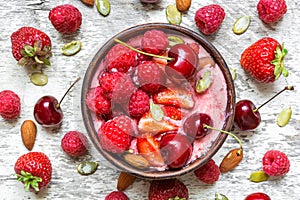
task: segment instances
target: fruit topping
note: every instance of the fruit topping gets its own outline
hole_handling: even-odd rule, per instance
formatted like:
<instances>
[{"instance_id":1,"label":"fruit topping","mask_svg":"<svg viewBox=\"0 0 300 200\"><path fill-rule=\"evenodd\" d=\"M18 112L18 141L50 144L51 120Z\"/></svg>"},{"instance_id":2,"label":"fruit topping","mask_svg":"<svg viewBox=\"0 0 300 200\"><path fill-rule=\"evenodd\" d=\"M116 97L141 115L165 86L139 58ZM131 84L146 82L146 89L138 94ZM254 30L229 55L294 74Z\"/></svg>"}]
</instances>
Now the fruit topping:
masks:
<instances>
[{"instance_id":1,"label":"fruit topping","mask_svg":"<svg viewBox=\"0 0 300 200\"><path fill-rule=\"evenodd\" d=\"M139 118L145 113L149 111L150 107L150 101L149 97L144 91L140 90L136 90L132 95L130 98L128 107L129 113L130 116L135 118Z\"/></svg>"},{"instance_id":2,"label":"fruit topping","mask_svg":"<svg viewBox=\"0 0 300 200\"><path fill-rule=\"evenodd\" d=\"M111 112L111 103L108 99L104 94L102 87L98 86L94 88L92 88L90 89L87 94L86 100L86 104L90 110L96 114L96 115L100 116L108 114Z\"/></svg>"},{"instance_id":3,"label":"fruit topping","mask_svg":"<svg viewBox=\"0 0 300 200\"><path fill-rule=\"evenodd\" d=\"M87 137L82 133L77 131L68 131L64 136L61 141L61 147L62 149L67 155L77 157L75 156L80 156L84 155L87 151L88 143Z\"/></svg>"},{"instance_id":4,"label":"fruit topping","mask_svg":"<svg viewBox=\"0 0 300 200\"><path fill-rule=\"evenodd\" d=\"M147 31L145 32L141 41L141 47L144 52L158 55L164 51L168 47L169 43L167 35L162 31L160 30L152 29L154 30Z\"/></svg>"},{"instance_id":5,"label":"fruit topping","mask_svg":"<svg viewBox=\"0 0 300 200\"><path fill-rule=\"evenodd\" d=\"M223 8L219 5L215 4L211 4L203 7L197 10L194 18L196 25L201 32L207 35L215 33L218 30L222 23L225 17L225 12Z\"/></svg>"},{"instance_id":6,"label":"fruit topping","mask_svg":"<svg viewBox=\"0 0 300 200\"><path fill-rule=\"evenodd\" d=\"M213 126L213 122L211 118L208 114L204 113L195 113L186 118L188 119L186 119L184 122L183 127L184 132L190 137L193 138L200 139L207 135L209 132L211 130L204 126L205 125Z\"/></svg>"},{"instance_id":7,"label":"fruit topping","mask_svg":"<svg viewBox=\"0 0 300 200\"><path fill-rule=\"evenodd\" d=\"M8 120L13 120L18 118L20 114L21 106L21 102L19 97L17 94L10 90L4 90L0 92L0 114L3 119Z\"/></svg>"},{"instance_id":8,"label":"fruit topping","mask_svg":"<svg viewBox=\"0 0 300 200\"><path fill-rule=\"evenodd\" d=\"M210 159L208 162L196 170L194 172L195 176L201 181L207 184L212 184L216 182L219 178L220 174L220 170L218 166L216 164L214 160Z\"/></svg>"},{"instance_id":9,"label":"fruit topping","mask_svg":"<svg viewBox=\"0 0 300 200\"><path fill-rule=\"evenodd\" d=\"M72 33L76 31L80 28L82 21L82 15L80 11L75 6L68 4L64 4L55 7L50 10L48 17L55 29L62 34L68 34Z\"/></svg>"},{"instance_id":10,"label":"fruit topping","mask_svg":"<svg viewBox=\"0 0 300 200\"><path fill-rule=\"evenodd\" d=\"M183 114L180 107L170 106L162 106L162 110L163 110L165 116L170 118L174 120L181 120L183 116Z\"/></svg>"},{"instance_id":11,"label":"fruit topping","mask_svg":"<svg viewBox=\"0 0 300 200\"><path fill-rule=\"evenodd\" d=\"M263 166L263 170L267 175L272 176L282 176L288 173L290 168L290 162L286 154L278 150L268 150L263 157L262 162Z\"/></svg>"}]
</instances>

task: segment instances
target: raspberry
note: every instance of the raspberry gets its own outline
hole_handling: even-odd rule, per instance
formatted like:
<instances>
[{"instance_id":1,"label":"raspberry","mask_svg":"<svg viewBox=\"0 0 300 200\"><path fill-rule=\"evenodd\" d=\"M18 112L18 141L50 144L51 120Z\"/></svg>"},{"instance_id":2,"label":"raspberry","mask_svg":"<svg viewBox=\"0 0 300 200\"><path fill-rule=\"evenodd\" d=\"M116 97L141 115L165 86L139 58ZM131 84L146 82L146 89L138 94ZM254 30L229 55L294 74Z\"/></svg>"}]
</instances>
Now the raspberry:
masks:
<instances>
[{"instance_id":1,"label":"raspberry","mask_svg":"<svg viewBox=\"0 0 300 200\"><path fill-rule=\"evenodd\" d=\"M107 195L106 196L104 200L129 200L129 199L124 192L120 191L114 191L112 192Z\"/></svg>"},{"instance_id":2,"label":"raspberry","mask_svg":"<svg viewBox=\"0 0 300 200\"><path fill-rule=\"evenodd\" d=\"M129 149L131 143L132 135L131 137L132 132L131 125L132 127L131 119L123 115L124 116L119 116L115 118L104 123L99 130L98 134L100 142L102 148L113 153L117 153L119 154Z\"/></svg>"},{"instance_id":3,"label":"raspberry","mask_svg":"<svg viewBox=\"0 0 300 200\"><path fill-rule=\"evenodd\" d=\"M158 200L177 199L189 199L188 188L186 187L184 183L177 179L167 179L163 180L153 180L151 183L148 194L148 200Z\"/></svg>"},{"instance_id":4,"label":"raspberry","mask_svg":"<svg viewBox=\"0 0 300 200\"><path fill-rule=\"evenodd\" d=\"M59 32L63 34L66 34L74 32L81 26L82 20L82 15L80 11L75 7L72 5L68 4L64 4L64 5L57 6L50 10L49 15L48 17L55 29Z\"/></svg>"},{"instance_id":5,"label":"raspberry","mask_svg":"<svg viewBox=\"0 0 300 200\"><path fill-rule=\"evenodd\" d=\"M120 44L115 44L117 45L113 46L107 54L105 58L105 62L107 66L107 70L110 71L117 71L125 73L132 67L135 67L137 63L136 59L137 55L138 54L134 51Z\"/></svg>"},{"instance_id":6,"label":"raspberry","mask_svg":"<svg viewBox=\"0 0 300 200\"><path fill-rule=\"evenodd\" d=\"M205 6L197 10L194 19L196 24L199 30L203 33L207 35L211 34L217 31L221 25L221 24L225 17L225 13L223 8L220 6L216 4L210 4L212 5Z\"/></svg>"},{"instance_id":7,"label":"raspberry","mask_svg":"<svg viewBox=\"0 0 300 200\"><path fill-rule=\"evenodd\" d=\"M281 176L287 174L289 171L290 166L290 162L286 154L277 150L270 150L266 152L262 160L263 166L263 171L270 176Z\"/></svg>"},{"instance_id":8,"label":"raspberry","mask_svg":"<svg viewBox=\"0 0 300 200\"><path fill-rule=\"evenodd\" d=\"M169 43L167 35L162 31L154 29L155 30L151 30L144 33L141 43L142 50L148 53L155 54L157 55L161 53L167 48Z\"/></svg>"},{"instance_id":9,"label":"raspberry","mask_svg":"<svg viewBox=\"0 0 300 200\"><path fill-rule=\"evenodd\" d=\"M104 71L106 72L103 72L99 75L98 80L100 85L103 89L103 91L108 98L111 99L112 94L115 86L118 82L124 75L124 73L120 72L110 72Z\"/></svg>"},{"instance_id":10,"label":"raspberry","mask_svg":"<svg viewBox=\"0 0 300 200\"><path fill-rule=\"evenodd\" d=\"M201 181L208 184L212 184L216 182L219 178L220 174L220 170L218 166L215 164L214 160L210 159L207 163L198 169L194 171L195 176Z\"/></svg>"},{"instance_id":11,"label":"raspberry","mask_svg":"<svg viewBox=\"0 0 300 200\"><path fill-rule=\"evenodd\" d=\"M164 73L155 62L151 61L146 61L139 64L136 69L137 71L137 80L138 84L144 92L149 93L147 94L152 94L156 93L164 86L166 82L166 78L164 74Z\"/></svg>"},{"instance_id":12,"label":"raspberry","mask_svg":"<svg viewBox=\"0 0 300 200\"><path fill-rule=\"evenodd\" d=\"M285 0L260 0L257 5L257 8L258 14L261 20L266 23L273 23L279 21L282 17L287 11L287 6Z\"/></svg>"},{"instance_id":13,"label":"raspberry","mask_svg":"<svg viewBox=\"0 0 300 200\"><path fill-rule=\"evenodd\" d=\"M76 131L70 131L65 134L61 141L61 146L64 152L70 156L79 156L84 155L87 151L88 141L86 137L83 133Z\"/></svg>"},{"instance_id":14,"label":"raspberry","mask_svg":"<svg viewBox=\"0 0 300 200\"><path fill-rule=\"evenodd\" d=\"M128 103L130 98L132 94L136 89L130 77L126 74L121 78L119 79L114 88L112 95L111 94L112 103L120 103L118 104Z\"/></svg>"},{"instance_id":15,"label":"raspberry","mask_svg":"<svg viewBox=\"0 0 300 200\"><path fill-rule=\"evenodd\" d=\"M13 120L17 118L20 114L20 109L21 105L19 96L15 93L12 91L8 90L4 90L0 92L0 115L6 120Z\"/></svg>"},{"instance_id":16,"label":"raspberry","mask_svg":"<svg viewBox=\"0 0 300 200\"><path fill-rule=\"evenodd\" d=\"M90 110L98 115L105 115L110 113L111 111L111 103L104 94L103 91L102 87L98 86L94 88L92 88L90 89L87 95L86 100L86 104Z\"/></svg>"},{"instance_id":17,"label":"raspberry","mask_svg":"<svg viewBox=\"0 0 300 200\"><path fill-rule=\"evenodd\" d=\"M149 97L146 93L141 90L136 90L132 95L130 98L128 107L130 116L138 118L142 116L145 113L149 111L150 107L150 101Z\"/></svg>"}]
</instances>

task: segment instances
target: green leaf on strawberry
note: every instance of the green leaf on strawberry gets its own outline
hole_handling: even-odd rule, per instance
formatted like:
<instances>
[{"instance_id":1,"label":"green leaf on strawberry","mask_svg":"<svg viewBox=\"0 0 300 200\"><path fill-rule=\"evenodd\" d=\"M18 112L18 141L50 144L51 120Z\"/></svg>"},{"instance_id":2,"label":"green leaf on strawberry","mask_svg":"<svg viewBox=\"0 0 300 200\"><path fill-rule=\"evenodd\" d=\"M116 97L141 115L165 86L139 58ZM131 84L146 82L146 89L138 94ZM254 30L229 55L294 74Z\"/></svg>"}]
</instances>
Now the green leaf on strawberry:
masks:
<instances>
[{"instance_id":1,"label":"green leaf on strawberry","mask_svg":"<svg viewBox=\"0 0 300 200\"><path fill-rule=\"evenodd\" d=\"M35 191L39 191L39 182L42 182L42 178L34 176L33 175L29 173L24 171L25 170L21 170L20 174L16 174L17 178L17 180L24 183L25 192L26 191L28 191L30 187L34 189Z\"/></svg>"},{"instance_id":2,"label":"green leaf on strawberry","mask_svg":"<svg viewBox=\"0 0 300 200\"><path fill-rule=\"evenodd\" d=\"M275 59L271 61L271 65L272 64L275 66L274 71L275 79L278 79L282 73L284 77L287 77L289 74L287 70L284 66L284 59L287 54L288 54L288 50L284 48L284 44L283 43L281 49L278 45L276 48Z\"/></svg>"}]
</instances>

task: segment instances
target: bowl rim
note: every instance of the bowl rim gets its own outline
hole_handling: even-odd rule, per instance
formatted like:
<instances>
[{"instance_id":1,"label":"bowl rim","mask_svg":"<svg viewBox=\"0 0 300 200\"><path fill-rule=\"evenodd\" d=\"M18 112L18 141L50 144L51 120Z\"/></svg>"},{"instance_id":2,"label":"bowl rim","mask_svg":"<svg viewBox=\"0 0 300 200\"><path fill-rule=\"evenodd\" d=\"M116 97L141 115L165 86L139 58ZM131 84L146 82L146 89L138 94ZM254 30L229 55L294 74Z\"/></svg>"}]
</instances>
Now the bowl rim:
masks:
<instances>
[{"instance_id":1,"label":"bowl rim","mask_svg":"<svg viewBox=\"0 0 300 200\"><path fill-rule=\"evenodd\" d=\"M222 128L224 130L230 130L233 124L235 107L235 88L230 71L224 59L220 53L211 42L210 42L204 37L198 33L185 27L177 25L173 25L168 23L146 23L136 25L123 30L107 40L97 52L90 63L85 73L82 85L81 94L81 111L84 124L86 130L94 146L106 160L120 170L127 172L144 179L165 179L178 177L193 171L203 165L217 153L225 141L228 135L224 133L219 133L211 147L206 153L206 155L199 158L187 165L187 166L177 170L155 171L143 171L120 162L108 152L102 149L100 145L98 136L93 124L91 113L85 104L85 100L87 93L100 61L99 57L110 49L108 47L114 44L113 39L116 38L123 38L133 31L137 30L137 35L144 31L152 29L168 29L184 34L198 42L211 56L221 69L227 85L227 98L226 117L225 122ZM106 51L102 52L106 47Z\"/></svg>"}]
</instances>

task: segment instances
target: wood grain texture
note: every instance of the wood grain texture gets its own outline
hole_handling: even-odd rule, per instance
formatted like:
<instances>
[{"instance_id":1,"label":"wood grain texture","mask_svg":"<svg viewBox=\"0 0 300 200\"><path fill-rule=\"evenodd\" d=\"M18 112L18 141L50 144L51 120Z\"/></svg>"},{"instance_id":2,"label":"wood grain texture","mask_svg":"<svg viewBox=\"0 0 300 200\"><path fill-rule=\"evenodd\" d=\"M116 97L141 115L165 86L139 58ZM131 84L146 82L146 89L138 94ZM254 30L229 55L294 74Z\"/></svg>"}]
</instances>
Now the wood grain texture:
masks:
<instances>
[{"instance_id":1,"label":"wood grain texture","mask_svg":"<svg viewBox=\"0 0 300 200\"><path fill-rule=\"evenodd\" d=\"M13 90L20 96L22 103L21 116L15 122L8 122L0 119L1 138L0 143L0 199L104 199L106 194L116 189L118 172L103 159L90 142L89 154L74 160L63 153L60 147L60 140L67 131L74 130L85 132L80 109L81 87L82 81L77 84L63 102L64 120L61 128L57 130L48 130L39 126L35 145L32 151L41 151L47 154L53 163L53 178L49 188L38 194L23 191L23 186L14 179L14 163L20 155L28 152L22 143L19 129L23 121L29 119L33 120L33 107L38 98L47 94L51 94L59 99L74 80L79 76L83 77L86 69L97 50L111 37L122 30L138 24L149 22L167 22L165 15L165 9L168 4L176 2L172 0L162 0L159 4L153 5L141 4L139 0L111 0L111 13L106 17L101 16L94 7L89 7L77 0L16 0L8 1L0 0L0 91L7 89ZM215 192L224 194L231 200L241 200L249 193L261 191L269 194L272 200L279 200L300 199L300 135L300 108L299 92L300 82L299 60L300 47L299 43L300 15L298 0L287 0L288 11L281 21L275 24L267 25L259 20L256 10L257 0L226 1L216 0L212 3L218 3L225 9L226 17L219 31L211 36L206 36L221 53L229 66L237 69L237 77L235 81L237 100L246 98L252 100L258 105L281 89L287 84L295 86L296 90L277 97L272 103L260 110L263 119L261 124L255 131L236 133L243 139L245 159L234 171L220 175L220 181L213 185L206 185L198 181L192 173L178 178L188 186L191 200L213 200ZM37 87L30 83L28 75L22 67L18 66L11 53L10 34L23 26L31 26L42 30L50 36L53 44L52 66L44 72L49 76L49 83L43 87ZM250 78L240 67L239 58L242 51L248 46L260 38L265 36L275 37L279 42L283 42L289 50L285 63L290 72L288 79L281 78L273 84L259 84ZM289 156L291 163L291 170L285 177L260 183L252 183L248 179L251 172L262 169L261 160L265 152L270 149L278 149L284 152ZM65 3L70 3L77 7L83 14L83 22L79 31L70 35L61 35L53 27L48 18L48 14L51 8ZM138 178L135 183L125 191L131 200L142 200L147 198L149 182ZM182 26L198 31L194 23L194 14L197 9L212 2L208 0L193 0L190 9L183 16ZM91 160L98 161L100 165L96 173L90 176L81 176L76 171L77 163L84 160ZM250 28L243 35L234 35L231 29L235 20L242 15L248 15L252 16ZM83 45L82 50L74 56L66 57L61 54L61 46L73 40L80 40ZM282 108L291 106L293 110L292 120L286 127L280 128L275 123L276 117ZM214 158L218 164L230 149L237 147L236 142L230 136Z\"/></svg>"}]
</instances>

